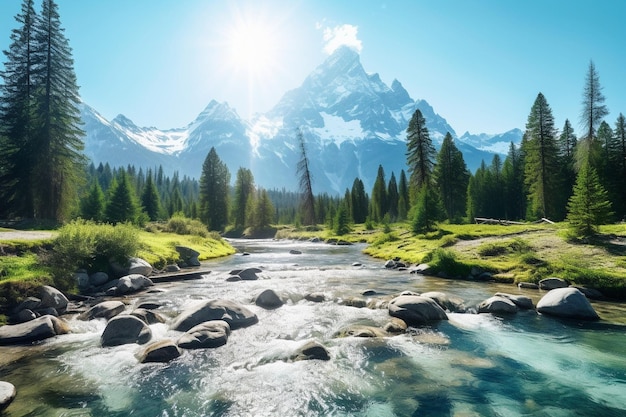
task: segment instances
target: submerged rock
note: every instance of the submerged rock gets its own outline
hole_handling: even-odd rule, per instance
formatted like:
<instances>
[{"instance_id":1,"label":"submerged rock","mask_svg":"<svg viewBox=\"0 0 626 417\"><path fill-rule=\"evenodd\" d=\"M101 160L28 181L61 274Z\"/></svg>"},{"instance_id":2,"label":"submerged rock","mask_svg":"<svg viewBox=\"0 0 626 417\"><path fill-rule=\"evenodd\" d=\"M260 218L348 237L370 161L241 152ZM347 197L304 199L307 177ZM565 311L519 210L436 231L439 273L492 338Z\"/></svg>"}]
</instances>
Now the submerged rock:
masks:
<instances>
[{"instance_id":1,"label":"submerged rock","mask_svg":"<svg viewBox=\"0 0 626 417\"><path fill-rule=\"evenodd\" d=\"M336 335L338 337L353 337L372 338L385 337L389 335L382 329L378 327L363 325L351 325L339 331Z\"/></svg>"},{"instance_id":2,"label":"submerged rock","mask_svg":"<svg viewBox=\"0 0 626 417\"><path fill-rule=\"evenodd\" d=\"M518 283L518 288L531 289L539 289L539 285L535 283L527 282L522 282Z\"/></svg>"},{"instance_id":3,"label":"submerged rock","mask_svg":"<svg viewBox=\"0 0 626 417\"><path fill-rule=\"evenodd\" d=\"M572 287L566 288L558 288L550 291L537 303L537 311L541 313L560 317L587 320L598 320L599 317L589 301L582 292L577 289Z\"/></svg>"},{"instance_id":4,"label":"submerged rock","mask_svg":"<svg viewBox=\"0 0 626 417\"><path fill-rule=\"evenodd\" d=\"M216 320L223 320L227 322L232 330L245 327L258 323L258 318L254 313L245 307L229 300L218 299L206 301L190 307L181 313L176 319L172 325L172 329L179 331L186 331L199 324L207 321Z\"/></svg>"},{"instance_id":5,"label":"submerged rock","mask_svg":"<svg viewBox=\"0 0 626 417\"><path fill-rule=\"evenodd\" d=\"M548 278L547 278L540 280L539 284L539 288L545 290L552 290L558 288L565 288L569 286L569 284L564 280L560 278L552 277Z\"/></svg>"},{"instance_id":6,"label":"submerged rock","mask_svg":"<svg viewBox=\"0 0 626 417\"><path fill-rule=\"evenodd\" d=\"M518 308L523 309L534 309L533 300L528 297L524 296L498 292L495 296L504 298L508 299L514 303Z\"/></svg>"},{"instance_id":7,"label":"submerged rock","mask_svg":"<svg viewBox=\"0 0 626 417\"><path fill-rule=\"evenodd\" d=\"M255 300L255 304L265 309L275 309L280 307L284 304L280 297L276 293L276 292L270 289L266 289L257 296Z\"/></svg>"},{"instance_id":8,"label":"submerged rock","mask_svg":"<svg viewBox=\"0 0 626 417\"><path fill-rule=\"evenodd\" d=\"M429 292L423 293L422 292L421 296L433 299L439 306L445 310L452 312L465 312L466 308L464 302L461 298L449 295L445 293L436 291Z\"/></svg>"},{"instance_id":9,"label":"submerged rock","mask_svg":"<svg viewBox=\"0 0 626 417\"><path fill-rule=\"evenodd\" d=\"M108 320L116 316L124 311L126 307L125 304L120 301L105 301L91 307L89 310L79 316L79 319L86 320L90 320L98 318L103 318Z\"/></svg>"},{"instance_id":10,"label":"submerged rock","mask_svg":"<svg viewBox=\"0 0 626 417\"><path fill-rule=\"evenodd\" d=\"M435 301L430 298L421 296L407 295L402 295L390 301L388 309L390 315L404 320L409 325L419 325L428 323L434 321L443 320L447 320L448 318L445 312Z\"/></svg>"},{"instance_id":11,"label":"submerged rock","mask_svg":"<svg viewBox=\"0 0 626 417\"><path fill-rule=\"evenodd\" d=\"M293 353L290 359L294 361L307 360L330 360L330 356L328 350L324 346L319 343L315 341L309 341L302 346Z\"/></svg>"},{"instance_id":12,"label":"submerged rock","mask_svg":"<svg viewBox=\"0 0 626 417\"><path fill-rule=\"evenodd\" d=\"M149 325L154 324L161 323L165 323L165 318L160 314L154 311L143 308L137 308L131 312L131 316L132 315L140 319Z\"/></svg>"},{"instance_id":13,"label":"submerged rock","mask_svg":"<svg viewBox=\"0 0 626 417\"><path fill-rule=\"evenodd\" d=\"M320 302L324 302L326 299L325 295L322 293L309 293L304 296L305 300L318 303Z\"/></svg>"}]
</instances>

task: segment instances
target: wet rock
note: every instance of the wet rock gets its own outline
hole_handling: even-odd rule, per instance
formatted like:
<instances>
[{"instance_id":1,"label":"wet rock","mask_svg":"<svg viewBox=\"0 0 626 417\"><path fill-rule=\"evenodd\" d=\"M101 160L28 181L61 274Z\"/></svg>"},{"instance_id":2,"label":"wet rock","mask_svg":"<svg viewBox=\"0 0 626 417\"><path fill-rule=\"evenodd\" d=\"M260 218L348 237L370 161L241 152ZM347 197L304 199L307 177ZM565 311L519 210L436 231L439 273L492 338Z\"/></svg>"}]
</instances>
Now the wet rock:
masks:
<instances>
[{"instance_id":1,"label":"wet rock","mask_svg":"<svg viewBox=\"0 0 626 417\"><path fill-rule=\"evenodd\" d=\"M46 315L27 322L13 325L8 325L0 326L0 345L18 344L27 343L38 341L53 337L57 335L64 334L69 332L69 326L62 320L56 317L50 315Z\"/></svg>"},{"instance_id":2,"label":"wet rock","mask_svg":"<svg viewBox=\"0 0 626 417\"><path fill-rule=\"evenodd\" d=\"M170 339L165 339L150 344L140 353L139 357L140 363L150 363L152 362L165 363L177 358L181 355L181 351L174 341Z\"/></svg>"},{"instance_id":3,"label":"wet rock","mask_svg":"<svg viewBox=\"0 0 626 417\"><path fill-rule=\"evenodd\" d=\"M524 296L498 292L494 296L506 298L513 302L518 308L523 309L533 309L534 307L533 300L528 297Z\"/></svg>"},{"instance_id":4,"label":"wet rock","mask_svg":"<svg viewBox=\"0 0 626 417\"><path fill-rule=\"evenodd\" d=\"M548 278L546 278L541 280L539 283L539 288L545 290L552 290L558 288L565 288L569 286L569 284L564 280L560 278L552 277Z\"/></svg>"},{"instance_id":5,"label":"wet rock","mask_svg":"<svg viewBox=\"0 0 626 417\"><path fill-rule=\"evenodd\" d=\"M338 332L336 336L339 337L352 337L373 338L384 337L388 336L386 332L382 329L377 327L372 326L360 325L352 325Z\"/></svg>"},{"instance_id":6,"label":"wet rock","mask_svg":"<svg viewBox=\"0 0 626 417\"><path fill-rule=\"evenodd\" d=\"M353 262L351 265L354 267L358 267L362 266L362 263L358 262Z\"/></svg>"},{"instance_id":7,"label":"wet rock","mask_svg":"<svg viewBox=\"0 0 626 417\"><path fill-rule=\"evenodd\" d=\"M165 266L164 271L167 272L171 273L173 272L177 272L181 271L181 269L178 265L174 264L170 264Z\"/></svg>"},{"instance_id":8,"label":"wet rock","mask_svg":"<svg viewBox=\"0 0 626 417\"><path fill-rule=\"evenodd\" d=\"M412 295L402 295L395 298L389 303L388 310L390 315L404 320L409 325L419 325L428 323L434 321L443 320L447 320L448 318L445 312L435 301L430 298Z\"/></svg>"},{"instance_id":9,"label":"wet rock","mask_svg":"<svg viewBox=\"0 0 626 417\"><path fill-rule=\"evenodd\" d=\"M177 344L180 348L189 349L216 348L226 344L230 333L230 325L225 321L219 320L210 321L204 322L192 328L186 332L178 339Z\"/></svg>"},{"instance_id":10,"label":"wet rock","mask_svg":"<svg viewBox=\"0 0 626 417\"><path fill-rule=\"evenodd\" d=\"M392 317L385 325L383 328L387 333L396 334L404 333L407 329L408 327L405 321L401 319L394 317Z\"/></svg>"},{"instance_id":11,"label":"wet rock","mask_svg":"<svg viewBox=\"0 0 626 417\"><path fill-rule=\"evenodd\" d=\"M237 275L243 280L257 280L258 278L257 273L263 272L258 268L248 268L241 270Z\"/></svg>"},{"instance_id":12,"label":"wet rock","mask_svg":"<svg viewBox=\"0 0 626 417\"><path fill-rule=\"evenodd\" d=\"M507 298L498 296L494 296L482 302L478 306L478 312L481 313L504 314L512 314L517 313L518 309L514 302Z\"/></svg>"},{"instance_id":13,"label":"wet rock","mask_svg":"<svg viewBox=\"0 0 626 417\"><path fill-rule=\"evenodd\" d=\"M430 265L425 263L422 263L413 268L410 273L413 274L418 274L427 275L431 273L432 271Z\"/></svg>"},{"instance_id":14,"label":"wet rock","mask_svg":"<svg viewBox=\"0 0 626 417\"><path fill-rule=\"evenodd\" d=\"M270 289L266 289L257 296L255 300L256 305L266 309L275 309L280 307L284 304L280 297L276 293L276 292Z\"/></svg>"},{"instance_id":15,"label":"wet rock","mask_svg":"<svg viewBox=\"0 0 626 417\"><path fill-rule=\"evenodd\" d=\"M406 290L402 292L401 291L400 296L419 296L420 294L420 293L408 290Z\"/></svg>"},{"instance_id":16,"label":"wet rock","mask_svg":"<svg viewBox=\"0 0 626 417\"><path fill-rule=\"evenodd\" d=\"M64 313L66 309L69 302L67 298L62 292L55 288L50 286L45 285L39 288L39 294L41 301L40 308L44 309L47 308L53 308L60 314Z\"/></svg>"},{"instance_id":17,"label":"wet rock","mask_svg":"<svg viewBox=\"0 0 626 417\"><path fill-rule=\"evenodd\" d=\"M599 317L589 301L582 292L575 288L570 287L568 288L558 288L550 291L544 296L540 300L537 305L537 311L541 313L560 317L587 320L598 320Z\"/></svg>"},{"instance_id":18,"label":"wet rock","mask_svg":"<svg viewBox=\"0 0 626 417\"><path fill-rule=\"evenodd\" d=\"M137 309L138 308L149 310L152 310L157 309L163 306L163 304L161 301L154 299L148 299L144 300L140 300L137 305Z\"/></svg>"},{"instance_id":19,"label":"wet rock","mask_svg":"<svg viewBox=\"0 0 626 417\"><path fill-rule=\"evenodd\" d=\"M140 319L132 315L119 315L109 320L101 337L101 345L104 347L135 343L142 344L149 342L152 337L152 332L146 323Z\"/></svg>"},{"instance_id":20,"label":"wet rock","mask_svg":"<svg viewBox=\"0 0 626 417\"><path fill-rule=\"evenodd\" d=\"M35 319L37 316L32 310L28 309L22 309L16 314L12 316L11 317L11 321L14 323L24 323Z\"/></svg>"},{"instance_id":21,"label":"wet rock","mask_svg":"<svg viewBox=\"0 0 626 417\"><path fill-rule=\"evenodd\" d=\"M27 297L14 309L13 314L18 314L20 311L25 310L29 310L33 311L38 309L39 308L41 304L41 300L39 298L33 297Z\"/></svg>"},{"instance_id":22,"label":"wet rock","mask_svg":"<svg viewBox=\"0 0 626 417\"><path fill-rule=\"evenodd\" d=\"M288 252L293 255L299 255L303 253L299 250L298 250L293 249Z\"/></svg>"},{"instance_id":23,"label":"wet rock","mask_svg":"<svg viewBox=\"0 0 626 417\"><path fill-rule=\"evenodd\" d=\"M237 282L242 280L240 276L238 275L232 275L227 278L226 279L227 282Z\"/></svg>"},{"instance_id":24,"label":"wet rock","mask_svg":"<svg viewBox=\"0 0 626 417\"><path fill-rule=\"evenodd\" d=\"M396 262L393 260L387 260L384 265L384 267L388 269L392 269L396 267Z\"/></svg>"},{"instance_id":25,"label":"wet rock","mask_svg":"<svg viewBox=\"0 0 626 417\"><path fill-rule=\"evenodd\" d=\"M213 320L223 320L227 322L232 330L248 326L258 323L258 318L254 313L245 307L230 300L218 299L199 303L188 308L177 317L171 327L175 330L184 332L201 323Z\"/></svg>"},{"instance_id":26,"label":"wet rock","mask_svg":"<svg viewBox=\"0 0 626 417\"><path fill-rule=\"evenodd\" d=\"M462 299L458 297L452 296L442 292L434 291L423 293L422 292L421 296L433 299L437 304L445 310L452 312L465 312L466 308Z\"/></svg>"},{"instance_id":27,"label":"wet rock","mask_svg":"<svg viewBox=\"0 0 626 417\"><path fill-rule=\"evenodd\" d=\"M361 293L361 295L366 296L372 296L377 294L377 291L373 289L367 289Z\"/></svg>"},{"instance_id":28,"label":"wet rock","mask_svg":"<svg viewBox=\"0 0 626 417\"><path fill-rule=\"evenodd\" d=\"M78 318L84 320L90 320L99 318L103 318L108 320L116 316L124 311L126 307L125 304L120 301L105 301L91 307L89 310L79 316Z\"/></svg>"},{"instance_id":29,"label":"wet rock","mask_svg":"<svg viewBox=\"0 0 626 417\"><path fill-rule=\"evenodd\" d=\"M373 298L367 301L367 303L366 307L370 309L387 309L388 307L389 301L385 299L381 299Z\"/></svg>"},{"instance_id":30,"label":"wet rock","mask_svg":"<svg viewBox=\"0 0 626 417\"><path fill-rule=\"evenodd\" d=\"M588 299L599 300L601 300L605 298L603 294L598 290L592 288L588 288L579 286L572 286L572 287L577 289L583 293Z\"/></svg>"},{"instance_id":31,"label":"wet rock","mask_svg":"<svg viewBox=\"0 0 626 417\"><path fill-rule=\"evenodd\" d=\"M518 288L531 289L539 289L539 285L535 283L525 282L522 282L518 283Z\"/></svg>"},{"instance_id":32,"label":"wet rock","mask_svg":"<svg viewBox=\"0 0 626 417\"><path fill-rule=\"evenodd\" d=\"M320 302L324 302L326 299L325 295L322 293L309 293L304 296L305 300L318 303Z\"/></svg>"},{"instance_id":33,"label":"wet rock","mask_svg":"<svg viewBox=\"0 0 626 417\"><path fill-rule=\"evenodd\" d=\"M15 398L17 393L14 385L8 382L0 381L0 412L8 407L8 406Z\"/></svg>"},{"instance_id":34,"label":"wet rock","mask_svg":"<svg viewBox=\"0 0 626 417\"><path fill-rule=\"evenodd\" d=\"M153 281L141 274L131 274L121 277L119 280L116 287L116 294L121 295L128 294L140 291L146 288L154 285Z\"/></svg>"},{"instance_id":35,"label":"wet rock","mask_svg":"<svg viewBox=\"0 0 626 417\"><path fill-rule=\"evenodd\" d=\"M367 301L364 299L356 297L350 297L343 299L340 303L347 306L358 308L363 308L367 306Z\"/></svg>"},{"instance_id":36,"label":"wet rock","mask_svg":"<svg viewBox=\"0 0 626 417\"><path fill-rule=\"evenodd\" d=\"M329 360L330 356L328 350L324 346L319 343L315 341L309 341L302 346L293 353L290 359L294 361L307 360Z\"/></svg>"},{"instance_id":37,"label":"wet rock","mask_svg":"<svg viewBox=\"0 0 626 417\"><path fill-rule=\"evenodd\" d=\"M133 310L130 314L140 319L149 325L154 324L163 323L167 322L163 316L156 312L142 308L138 308Z\"/></svg>"}]
</instances>

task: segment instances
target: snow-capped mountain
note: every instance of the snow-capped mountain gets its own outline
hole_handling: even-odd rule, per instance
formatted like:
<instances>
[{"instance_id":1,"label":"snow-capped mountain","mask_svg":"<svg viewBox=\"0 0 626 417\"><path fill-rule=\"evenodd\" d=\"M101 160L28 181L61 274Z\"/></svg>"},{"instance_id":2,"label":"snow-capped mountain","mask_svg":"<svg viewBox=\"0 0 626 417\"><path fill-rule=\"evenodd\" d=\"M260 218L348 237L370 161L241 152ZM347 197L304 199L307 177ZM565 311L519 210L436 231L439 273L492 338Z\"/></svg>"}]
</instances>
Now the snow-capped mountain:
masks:
<instances>
[{"instance_id":1,"label":"snow-capped mountain","mask_svg":"<svg viewBox=\"0 0 626 417\"><path fill-rule=\"evenodd\" d=\"M438 146L448 131L456 138L455 130L424 100L413 100L399 81L395 80L388 86L375 74L368 74L361 65L358 53L347 47L340 47L305 79L301 86L286 93L273 109L248 121L242 120L228 104L211 101L193 122L182 128L163 130L136 126L132 121L121 115L109 122L85 104L82 109L87 156L96 163L107 162L114 166L129 165L152 167L160 164L168 171L178 170L180 174L199 178L203 161L211 147L215 147L220 158L227 164L233 178L239 167L251 168L257 184L267 188L297 189L296 164L300 157L296 140L298 128L305 137L316 192L343 193L357 177L362 179L367 189L371 189L380 163L384 168L388 179L393 171L398 177L401 170L406 168L406 127L415 110L421 109L434 142ZM484 158L489 163L494 152L506 154L510 141L517 143L521 140L521 131L515 130L493 137L465 134L456 142L472 172ZM505 149L499 145L508 140Z\"/></svg>"}]
</instances>

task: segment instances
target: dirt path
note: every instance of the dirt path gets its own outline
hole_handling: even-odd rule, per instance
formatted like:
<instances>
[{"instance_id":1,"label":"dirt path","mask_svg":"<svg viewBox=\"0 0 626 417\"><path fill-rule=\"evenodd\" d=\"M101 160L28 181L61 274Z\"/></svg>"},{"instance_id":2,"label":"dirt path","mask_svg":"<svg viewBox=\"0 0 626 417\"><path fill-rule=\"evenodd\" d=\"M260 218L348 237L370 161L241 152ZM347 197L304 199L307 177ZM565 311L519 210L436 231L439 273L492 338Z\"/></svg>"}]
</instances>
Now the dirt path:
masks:
<instances>
[{"instance_id":1,"label":"dirt path","mask_svg":"<svg viewBox=\"0 0 626 417\"><path fill-rule=\"evenodd\" d=\"M4 241L15 240L32 240L49 239L55 236L57 232L45 231L27 231L13 230L11 231L0 231L0 242Z\"/></svg>"}]
</instances>

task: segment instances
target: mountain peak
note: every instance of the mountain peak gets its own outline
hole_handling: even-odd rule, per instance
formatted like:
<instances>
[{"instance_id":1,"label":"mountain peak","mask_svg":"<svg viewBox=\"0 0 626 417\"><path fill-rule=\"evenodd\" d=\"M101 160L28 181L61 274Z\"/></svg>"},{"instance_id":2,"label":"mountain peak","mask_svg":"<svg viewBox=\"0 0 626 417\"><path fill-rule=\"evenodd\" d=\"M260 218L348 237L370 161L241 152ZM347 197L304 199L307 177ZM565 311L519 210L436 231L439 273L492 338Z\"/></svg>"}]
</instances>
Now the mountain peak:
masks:
<instances>
[{"instance_id":1,"label":"mountain peak","mask_svg":"<svg viewBox=\"0 0 626 417\"><path fill-rule=\"evenodd\" d=\"M227 102L221 103L215 100L211 100L209 104L205 108L196 118L195 122L201 122L206 120L217 119L239 119L239 117L234 109L229 106Z\"/></svg>"},{"instance_id":2,"label":"mountain peak","mask_svg":"<svg viewBox=\"0 0 626 417\"><path fill-rule=\"evenodd\" d=\"M137 127L131 119L122 114L118 114L112 121L112 123L118 124L120 126L128 128L135 128Z\"/></svg>"}]
</instances>

